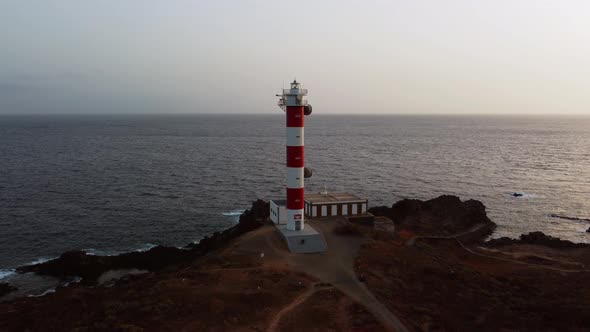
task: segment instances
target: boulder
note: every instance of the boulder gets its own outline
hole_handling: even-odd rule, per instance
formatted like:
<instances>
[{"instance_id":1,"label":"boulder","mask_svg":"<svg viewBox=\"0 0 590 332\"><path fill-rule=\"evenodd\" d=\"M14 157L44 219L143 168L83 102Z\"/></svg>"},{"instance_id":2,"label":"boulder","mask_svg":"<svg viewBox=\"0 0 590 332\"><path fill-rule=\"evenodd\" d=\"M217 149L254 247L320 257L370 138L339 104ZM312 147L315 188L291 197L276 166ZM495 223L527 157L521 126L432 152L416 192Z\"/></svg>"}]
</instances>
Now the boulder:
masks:
<instances>
[{"instance_id":1,"label":"boulder","mask_svg":"<svg viewBox=\"0 0 590 332\"><path fill-rule=\"evenodd\" d=\"M485 206L479 201L473 200L461 201L459 197L448 195L444 195L430 200L424 201L413 199L405 199L393 204L391 208L383 207L384 206L368 209L373 214L379 216L384 216L393 220L395 224L403 226L410 229L419 235L438 235L443 236L454 235L468 231L477 226L478 230L473 236L462 238L461 241L480 241L488 235L492 233L496 226L487 216Z\"/></svg>"},{"instance_id":2,"label":"boulder","mask_svg":"<svg viewBox=\"0 0 590 332\"><path fill-rule=\"evenodd\" d=\"M1 297L10 293L19 289L7 283L0 283L0 297Z\"/></svg>"}]
</instances>

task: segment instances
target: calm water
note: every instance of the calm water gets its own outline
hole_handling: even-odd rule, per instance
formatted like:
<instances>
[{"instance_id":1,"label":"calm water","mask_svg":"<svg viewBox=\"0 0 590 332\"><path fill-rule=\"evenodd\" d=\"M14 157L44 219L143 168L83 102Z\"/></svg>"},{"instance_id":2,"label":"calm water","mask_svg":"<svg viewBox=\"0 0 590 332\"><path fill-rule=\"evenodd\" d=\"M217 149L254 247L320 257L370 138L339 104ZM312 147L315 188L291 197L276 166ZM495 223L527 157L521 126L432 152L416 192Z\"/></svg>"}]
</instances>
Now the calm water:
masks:
<instances>
[{"instance_id":1,"label":"calm water","mask_svg":"<svg viewBox=\"0 0 590 332\"><path fill-rule=\"evenodd\" d=\"M183 245L229 226L236 221L222 214L247 208L255 198L281 197L284 184L284 117L279 114L239 116L102 116L0 117L0 268L5 270L37 259L52 257L71 249L84 249L100 253L112 253L143 248L154 244ZM371 205L391 204L404 197L427 199L443 193L484 201L491 219L500 225L494 236L514 236L535 230L579 242L590 242L589 223L547 217L551 213L590 219L590 118L544 117L467 117L323 116L314 114L306 121L306 163L314 169L314 177L305 183L308 191L318 191L324 184L332 191L349 191L368 198ZM511 192L525 192L522 198L509 197Z\"/></svg>"}]
</instances>

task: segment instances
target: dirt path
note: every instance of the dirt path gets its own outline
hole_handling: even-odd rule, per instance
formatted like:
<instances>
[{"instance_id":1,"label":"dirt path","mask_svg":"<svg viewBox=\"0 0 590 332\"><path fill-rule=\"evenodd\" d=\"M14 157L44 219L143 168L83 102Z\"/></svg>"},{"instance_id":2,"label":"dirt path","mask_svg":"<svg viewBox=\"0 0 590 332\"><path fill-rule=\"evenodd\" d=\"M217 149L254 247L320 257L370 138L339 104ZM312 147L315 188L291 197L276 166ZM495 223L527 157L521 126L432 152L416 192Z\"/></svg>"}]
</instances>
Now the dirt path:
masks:
<instances>
[{"instance_id":1,"label":"dirt path","mask_svg":"<svg viewBox=\"0 0 590 332\"><path fill-rule=\"evenodd\" d=\"M328 251L320 254L302 255L296 255L290 254L288 258L291 266L298 270L306 273L326 283L330 284L364 306L388 329L392 331L403 332L408 331L399 318L377 299L363 283L359 281L354 270L354 261L360 247L368 241L365 237L339 236L333 234L333 229L337 223L332 220L325 222L311 221L307 221L322 232L328 244Z\"/></svg>"},{"instance_id":2,"label":"dirt path","mask_svg":"<svg viewBox=\"0 0 590 332\"><path fill-rule=\"evenodd\" d=\"M462 248L471 254L476 255L481 257L485 257L508 262L539 268L557 271L559 272L572 273L586 272L590 272L590 270L580 269L564 269L537 264L525 262L513 259L498 257L493 256L480 253L473 250L465 246L462 242L457 239L455 239ZM497 252L504 254L504 252L498 250ZM555 261L560 262L559 259Z\"/></svg>"},{"instance_id":3,"label":"dirt path","mask_svg":"<svg viewBox=\"0 0 590 332\"><path fill-rule=\"evenodd\" d=\"M321 231L328 245L328 251L315 254L293 254L289 252L284 242L272 226L257 230L228 249L227 252L249 252L258 257L264 252L263 265L277 267L281 266L295 271L302 272L315 278L321 282L329 284L363 306L390 331L403 332L408 331L399 318L380 302L375 297L365 285L359 281L354 271L354 261L361 245L368 241L366 237L338 236L333 234L333 228L343 221L336 220L308 221L312 226ZM311 289L296 299L289 305L281 310L273 320L271 325L275 330L282 317L308 298L316 291Z\"/></svg>"},{"instance_id":4,"label":"dirt path","mask_svg":"<svg viewBox=\"0 0 590 332\"><path fill-rule=\"evenodd\" d=\"M560 272L569 273L590 272L590 270L578 269L563 269L554 267L531 263L520 261L515 259L505 258L489 255L484 254L473 250L465 246L458 238L462 236L478 230L485 225L481 224L475 226L471 229L465 232L459 233L454 235L446 236L415 236L405 242L407 246L413 246L417 240L424 239L444 239L453 240L457 242L460 246L463 249L467 252L474 255L487 258L523 265L555 271ZM495 251L503 254L507 254L499 250ZM556 261L560 262L559 260Z\"/></svg>"},{"instance_id":5,"label":"dirt path","mask_svg":"<svg viewBox=\"0 0 590 332\"><path fill-rule=\"evenodd\" d=\"M415 236L406 241L406 245L411 246L413 246L417 240L422 239L457 239L462 236L472 233L479 230L483 227L487 225L484 224L477 224L470 229L466 231L452 235L421 235Z\"/></svg>"},{"instance_id":6,"label":"dirt path","mask_svg":"<svg viewBox=\"0 0 590 332\"><path fill-rule=\"evenodd\" d=\"M290 303L284 307L272 318L267 331L278 331L278 329L280 322L283 317L305 301L318 291L323 290L335 288L330 286L317 287L318 284L314 284L307 290L296 298Z\"/></svg>"}]
</instances>

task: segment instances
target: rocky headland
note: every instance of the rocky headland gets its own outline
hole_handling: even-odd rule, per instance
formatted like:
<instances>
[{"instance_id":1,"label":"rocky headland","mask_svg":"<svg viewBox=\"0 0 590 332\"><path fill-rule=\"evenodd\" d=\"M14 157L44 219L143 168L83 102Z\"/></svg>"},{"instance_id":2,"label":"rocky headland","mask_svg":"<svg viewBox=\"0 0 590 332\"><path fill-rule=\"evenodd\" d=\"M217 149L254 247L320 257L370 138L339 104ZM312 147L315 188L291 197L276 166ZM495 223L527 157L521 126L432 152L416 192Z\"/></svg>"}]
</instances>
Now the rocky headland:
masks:
<instances>
[{"instance_id":1,"label":"rocky headland","mask_svg":"<svg viewBox=\"0 0 590 332\"><path fill-rule=\"evenodd\" d=\"M56 330L79 331L159 331L248 330L271 331L327 330L390 331L586 331L590 325L587 310L590 305L590 247L551 237L539 232L522 235L519 239L500 238L485 242L496 226L487 216L484 204L473 200L463 201L453 196L442 196L431 200L403 200L392 205L370 208L371 213L391 220L395 227L379 228L364 224L352 225L344 218L309 221L324 232L329 248L327 253L308 255L291 255L268 219L268 203L258 200L241 217L238 225L183 248L157 247L145 252L128 253L116 256L94 256L81 252L68 252L53 261L19 268L17 272L33 272L60 278L81 277L82 281L41 297L20 298L0 303L0 331L33 331ZM150 271L106 283L98 283L100 276L112 270L137 269Z\"/></svg>"},{"instance_id":2,"label":"rocky headland","mask_svg":"<svg viewBox=\"0 0 590 332\"><path fill-rule=\"evenodd\" d=\"M363 275L369 289L391 310L404 317L406 326L415 331L586 331L590 326L587 310L590 304L590 245L574 243L535 232L523 235L518 239L502 238L484 242L495 226L487 217L482 203L475 201L460 202L456 197L444 196L428 201L404 200L389 207L372 208L371 212L391 218L397 225L394 237L374 237L373 241L361 249L356 261L357 273Z\"/></svg>"},{"instance_id":3,"label":"rocky headland","mask_svg":"<svg viewBox=\"0 0 590 332\"><path fill-rule=\"evenodd\" d=\"M404 199L394 204L390 207L382 206L370 208L369 212L377 216L384 216L390 219L398 226L406 231L425 236L458 236L464 243L481 242L488 236L492 234L497 225L487 217L485 206L479 201L473 200L461 201L459 197L448 195L444 195L433 199L425 201L414 199Z\"/></svg>"},{"instance_id":4,"label":"rocky headland","mask_svg":"<svg viewBox=\"0 0 590 332\"><path fill-rule=\"evenodd\" d=\"M525 244L541 246L557 249L590 248L590 244L582 243L576 243L547 235L542 232L537 231L520 235L519 239L515 239L504 237L490 240L484 244L488 247L502 247L512 245L523 245Z\"/></svg>"},{"instance_id":5,"label":"rocky headland","mask_svg":"<svg viewBox=\"0 0 590 332\"><path fill-rule=\"evenodd\" d=\"M183 248L160 246L155 247L143 252L133 252L110 256L90 255L83 251L67 251L58 258L39 264L24 266L15 269L19 273L26 273L31 272L63 279L77 276L81 278L83 283L95 283L100 276L107 271L116 270L134 269L156 271L168 266L190 261L223 246L232 240L247 232L255 229L268 222L269 210L269 203L259 200L252 203L251 208L242 214L237 225L221 232L217 232L210 236L206 236L197 243L188 244Z\"/></svg>"}]
</instances>

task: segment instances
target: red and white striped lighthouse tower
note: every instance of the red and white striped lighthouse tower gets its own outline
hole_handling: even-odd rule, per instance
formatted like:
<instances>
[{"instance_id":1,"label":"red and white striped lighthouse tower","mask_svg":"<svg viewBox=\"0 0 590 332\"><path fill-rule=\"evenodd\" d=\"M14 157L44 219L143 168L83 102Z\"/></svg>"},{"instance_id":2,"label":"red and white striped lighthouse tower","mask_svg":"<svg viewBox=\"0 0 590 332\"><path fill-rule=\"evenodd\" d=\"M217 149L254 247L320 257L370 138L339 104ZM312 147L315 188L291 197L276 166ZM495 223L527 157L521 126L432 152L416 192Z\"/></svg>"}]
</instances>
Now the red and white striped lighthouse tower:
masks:
<instances>
[{"instance_id":1,"label":"red and white striped lighthouse tower","mask_svg":"<svg viewBox=\"0 0 590 332\"><path fill-rule=\"evenodd\" d=\"M286 151L287 179L286 207L287 213L287 229L292 230L304 230L304 177L310 177L312 172L304 167L304 115L311 115L311 107L304 98L307 96L307 90L301 88L301 84L294 80L290 85L290 89L283 89L283 93L279 102L279 106L286 111L287 143Z\"/></svg>"}]
</instances>

